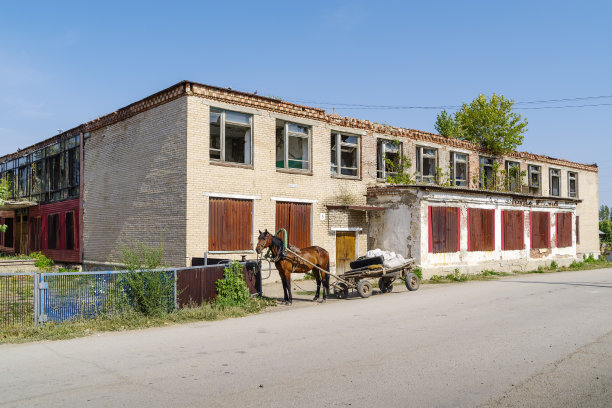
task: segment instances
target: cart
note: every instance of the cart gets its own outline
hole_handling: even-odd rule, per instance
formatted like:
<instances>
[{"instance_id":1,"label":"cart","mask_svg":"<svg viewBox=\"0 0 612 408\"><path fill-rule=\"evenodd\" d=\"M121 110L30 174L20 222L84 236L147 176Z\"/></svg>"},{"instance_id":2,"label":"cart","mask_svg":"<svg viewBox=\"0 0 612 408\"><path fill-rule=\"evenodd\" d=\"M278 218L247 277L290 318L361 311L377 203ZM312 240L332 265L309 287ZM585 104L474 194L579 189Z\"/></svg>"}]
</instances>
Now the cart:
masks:
<instances>
[{"instance_id":1,"label":"cart","mask_svg":"<svg viewBox=\"0 0 612 408\"><path fill-rule=\"evenodd\" d=\"M373 286L370 280L378 278L378 285L382 293L390 293L393 289L393 284L396 279L404 279L406 287L410 291L418 290L420 283L418 276L412 272L415 262L411 260L399 266L391 268L386 268L382 265L372 265L350 270L338 276L336 280L332 285L334 289L334 293L338 299L344 299L348 297L350 288L356 290L361 297L366 298L371 296Z\"/></svg>"}]
</instances>

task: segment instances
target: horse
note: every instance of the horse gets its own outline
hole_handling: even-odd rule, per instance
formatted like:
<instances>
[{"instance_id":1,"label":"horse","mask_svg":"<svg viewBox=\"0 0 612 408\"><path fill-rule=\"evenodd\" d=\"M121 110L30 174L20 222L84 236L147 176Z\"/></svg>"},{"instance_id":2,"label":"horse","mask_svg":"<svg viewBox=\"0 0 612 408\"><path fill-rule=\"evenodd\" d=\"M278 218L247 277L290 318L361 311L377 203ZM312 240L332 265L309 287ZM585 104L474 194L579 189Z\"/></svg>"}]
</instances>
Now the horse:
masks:
<instances>
[{"instance_id":1,"label":"horse","mask_svg":"<svg viewBox=\"0 0 612 408\"><path fill-rule=\"evenodd\" d=\"M262 231L260 229L256 251L259 255L265 248L269 248L271 253L276 267L279 272L283 286L284 296L284 304L292 304L291 279L291 273L306 273L312 270L316 280L317 286L316 294L312 301L318 300L320 293L321 283L323 283L323 301L325 301L329 292L329 274L322 271L323 270L329 272L329 255L326 250L318 246L312 246L299 249L290 245L289 246L290 251L285 252L284 244L281 239L273 235L266 230ZM309 262L306 262L291 252L295 252ZM319 269L316 268L312 265L316 265Z\"/></svg>"}]
</instances>

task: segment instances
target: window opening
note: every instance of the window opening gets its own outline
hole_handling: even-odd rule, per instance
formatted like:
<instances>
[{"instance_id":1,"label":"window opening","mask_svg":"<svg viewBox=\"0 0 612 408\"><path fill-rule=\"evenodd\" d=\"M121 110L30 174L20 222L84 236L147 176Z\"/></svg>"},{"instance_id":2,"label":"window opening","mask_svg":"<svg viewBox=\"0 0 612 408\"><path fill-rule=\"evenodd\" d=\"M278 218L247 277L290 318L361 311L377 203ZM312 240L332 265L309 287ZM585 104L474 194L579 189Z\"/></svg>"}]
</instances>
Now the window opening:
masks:
<instances>
[{"instance_id":1,"label":"window opening","mask_svg":"<svg viewBox=\"0 0 612 408\"><path fill-rule=\"evenodd\" d=\"M434 183L436 178L437 156L437 151L438 150L424 147L417 147L416 150L417 172L417 182L428 183Z\"/></svg>"},{"instance_id":2,"label":"window opening","mask_svg":"<svg viewBox=\"0 0 612 408\"><path fill-rule=\"evenodd\" d=\"M277 121L276 136L276 168L310 171L310 145L311 127L289 122Z\"/></svg>"},{"instance_id":3,"label":"window opening","mask_svg":"<svg viewBox=\"0 0 612 408\"><path fill-rule=\"evenodd\" d=\"M529 189L531 194L539 195L540 191L541 183L541 167L534 165L529 165L528 169L529 185Z\"/></svg>"},{"instance_id":4,"label":"window opening","mask_svg":"<svg viewBox=\"0 0 612 408\"><path fill-rule=\"evenodd\" d=\"M559 196L560 194L560 170L558 169L551 169L549 170L550 180L550 195L553 196Z\"/></svg>"},{"instance_id":5,"label":"window opening","mask_svg":"<svg viewBox=\"0 0 612 408\"><path fill-rule=\"evenodd\" d=\"M578 176L576 172L568 172L568 196L574 198L578 197Z\"/></svg>"},{"instance_id":6,"label":"window opening","mask_svg":"<svg viewBox=\"0 0 612 408\"><path fill-rule=\"evenodd\" d=\"M247 164L251 164L251 143L252 115L236 112L211 108L209 121L210 127L210 139L209 148L211 160L232 163Z\"/></svg>"},{"instance_id":7,"label":"window opening","mask_svg":"<svg viewBox=\"0 0 612 408\"><path fill-rule=\"evenodd\" d=\"M377 139L377 178L381 179L385 179L389 176L396 175L401 162L402 146L401 142L383 139Z\"/></svg>"},{"instance_id":8,"label":"window opening","mask_svg":"<svg viewBox=\"0 0 612 408\"><path fill-rule=\"evenodd\" d=\"M338 175L358 177L359 175L359 147L360 137L357 136L345 135L338 133L331 133L331 173L334 175Z\"/></svg>"},{"instance_id":9,"label":"window opening","mask_svg":"<svg viewBox=\"0 0 612 408\"><path fill-rule=\"evenodd\" d=\"M451 155L451 173L454 186L468 186L468 155L460 153L452 152Z\"/></svg>"},{"instance_id":10,"label":"window opening","mask_svg":"<svg viewBox=\"0 0 612 408\"><path fill-rule=\"evenodd\" d=\"M479 188L482 189L492 190L495 186L494 162L494 158L483 157L479 157L479 164L480 171Z\"/></svg>"}]
</instances>

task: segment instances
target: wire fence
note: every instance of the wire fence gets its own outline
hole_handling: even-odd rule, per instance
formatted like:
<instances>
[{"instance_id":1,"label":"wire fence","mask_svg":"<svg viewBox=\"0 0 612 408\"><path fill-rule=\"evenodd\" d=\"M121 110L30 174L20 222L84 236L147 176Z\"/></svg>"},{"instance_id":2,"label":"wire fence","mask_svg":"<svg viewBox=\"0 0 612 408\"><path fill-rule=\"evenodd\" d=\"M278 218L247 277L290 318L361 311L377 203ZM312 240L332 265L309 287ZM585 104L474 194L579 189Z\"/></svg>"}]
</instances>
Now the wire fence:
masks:
<instances>
[{"instance_id":1,"label":"wire fence","mask_svg":"<svg viewBox=\"0 0 612 408\"><path fill-rule=\"evenodd\" d=\"M223 277L223 265L215 265L140 272L116 271L61 272L55 273L0 273L0 327L30 326L47 322L59 323L71 320L90 319L103 315L122 312L129 308L139 311L144 303L149 302L145 307L159 308L162 314L193 303L200 304L212 300L216 295L216 281ZM254 262L246 262L242 271L251 294L261 293L261 265ZM147 298L143 304L144 292L157 294L152 302Z\"/></svg>"},{"instance_id":2,"label":"wire fence","mask_svg":"<svg viewBox=\"0 0 612 408\"><path fill-rule=\"evenodd\" d=\"M17 326L32 326L35 322L35 273L14 273L6 274L0 274L0 327Z\"/></svg>"}]
</instances>

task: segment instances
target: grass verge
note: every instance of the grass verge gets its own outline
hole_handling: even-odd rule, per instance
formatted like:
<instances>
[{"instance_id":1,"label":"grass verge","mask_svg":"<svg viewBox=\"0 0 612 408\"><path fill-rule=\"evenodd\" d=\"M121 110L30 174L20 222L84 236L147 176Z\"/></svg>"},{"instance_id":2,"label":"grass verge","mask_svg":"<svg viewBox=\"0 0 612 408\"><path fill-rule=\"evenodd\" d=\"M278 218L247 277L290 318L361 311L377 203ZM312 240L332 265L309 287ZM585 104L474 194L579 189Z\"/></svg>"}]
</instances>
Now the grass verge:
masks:
<instances>
[{"instance_id":1,"label":"grass verge","mask_svg":"<svg viewBox=\"0 0 612 408\"><path fill-rule=\"evenodd\" d=\"M239 317L260 312L269 307L277 304L277 300L264 297L252 298L242 307L217 307L207 304L200 307L193 307L185 308L166 314L154 317L141 314L134 311L130 311L119 314L103 316L94 319L73 321L55 324L49 323L36 327L16 327L0 328L0 344L7 343L21 343L44 340L62 340L92 335L97 333L123 331L199 321L211 321Z\"/></svg>"}]
</instances>

